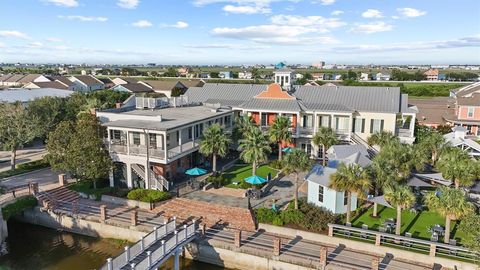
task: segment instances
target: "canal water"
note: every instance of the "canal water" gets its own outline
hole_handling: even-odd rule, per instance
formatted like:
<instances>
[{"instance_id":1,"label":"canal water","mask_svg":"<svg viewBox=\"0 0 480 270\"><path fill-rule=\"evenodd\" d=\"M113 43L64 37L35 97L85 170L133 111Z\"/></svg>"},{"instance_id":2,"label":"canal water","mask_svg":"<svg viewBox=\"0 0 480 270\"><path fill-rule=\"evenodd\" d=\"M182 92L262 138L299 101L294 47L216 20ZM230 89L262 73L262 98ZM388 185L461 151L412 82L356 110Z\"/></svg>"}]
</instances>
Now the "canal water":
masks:
<instances>
[{"instance_id":1,"label":"canal water","mask_svg":"<svg viewBox=\"0 0 480 270\"><path fill-rule=\"evenodd\" d=\"M109 257L115 256L121 252L126 243L118 240L110 239L99 239L51 229L39 226L12 221L8 223L9 230L8 247L9 254L0 257L0 270L34 270L38 269L53 270L86 270L97 269L104 264L105 260ZM224 268L181 258L181 269L188 270L223 270ZM166 265L161 268L163 270L173 269L173 261L170 260Z\"/></svg>"}]
</instances>

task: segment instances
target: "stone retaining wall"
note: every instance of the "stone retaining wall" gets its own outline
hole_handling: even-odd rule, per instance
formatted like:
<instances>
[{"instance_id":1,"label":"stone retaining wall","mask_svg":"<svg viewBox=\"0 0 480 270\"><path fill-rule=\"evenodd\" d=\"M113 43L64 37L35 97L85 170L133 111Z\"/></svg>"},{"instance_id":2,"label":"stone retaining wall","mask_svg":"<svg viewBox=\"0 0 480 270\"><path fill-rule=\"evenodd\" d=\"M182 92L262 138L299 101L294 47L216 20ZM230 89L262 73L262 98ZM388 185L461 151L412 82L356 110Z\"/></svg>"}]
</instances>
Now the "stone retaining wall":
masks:
<instances>
[{"instance_id":1,"label":"stone retaining wall","mask_svg":"<svg viewBox=\"0 0 480 270\"><path fill-rule=\"evenodd\" d=\"M102 202L116 204L131 207L137 207L141 209L149 210L153 210L153 205L149 203L133 200L117 197L106 195L102 195L101 200Z\"/></svg>"}]
</instances>

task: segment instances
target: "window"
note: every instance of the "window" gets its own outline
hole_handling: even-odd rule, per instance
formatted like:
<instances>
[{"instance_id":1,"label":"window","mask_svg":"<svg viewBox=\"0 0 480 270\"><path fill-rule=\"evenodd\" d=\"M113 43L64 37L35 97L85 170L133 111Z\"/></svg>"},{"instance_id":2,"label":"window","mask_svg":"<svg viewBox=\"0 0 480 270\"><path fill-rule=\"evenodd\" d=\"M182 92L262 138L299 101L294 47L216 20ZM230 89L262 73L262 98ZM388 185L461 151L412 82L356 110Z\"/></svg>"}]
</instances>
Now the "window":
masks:
<instances>
[{"instance_id":1,"label":"window","mask_svg":"<svg viewBox=\"0 0 480 270\"><path fill-rule=\"evenodd\" d=\"M318 199L319 202L323 203L324 199L324 188L323 186L319 186Z\"/></svg>"},{"instance_id":2,"label":"window","mask_svg":"<svg viewBox=\"0 0 480 270\"><path fill-rule=\"evenodd\" d=\"M370 128L370 133L372 134L377 133L383 131L384 124L384 120L376 119L371 119Z\"/></svg>"},{"instance_id":3,"label":"window","mask_svg":"<svg viewBox=\"0 0 480 270\"><path fill-rule=\"evenodd\" d=\"M267 126L267 114L265 113L263 113L261 117L261 126Z\"/></svg>"},{"instance_id":4,"label":"window","mask_svg":"<svg viewBox=\"0 0 480 270\"><path fill-rule=\"evenodd\" d=\"M112 130L112 139L117 140L121 140L121 131L119 130Z\"/></svg>"},{"instance_id":5,"label":"window","mask_svg":"<svg viewBox=\"0 0 480 270\"><path fill-rule=\"evenodd\" d=\"M347 192L344 192L343 204L346 205L348 204L348 196Z\"/></svg>"},{"instance_id":6,"label":"window","mask_svg":"<svg viewBox=\"0 0 480 270\"><path fill-rule=\"evenodd\" d=\"M354 124L354 129L353 131L357 133L364 133L365 131L365 119L363 118L353 118Z\"/></svg>"},{"instance_id":7,"label":"window","mask_svg":"<svg viewBox=\"0 0 480 270\"><path fill-rule=\"evenodd\" d=\"M324 116L320 116L320 123L319 123L321 127L330 127L330 116L322 115Z\"/></svg>"},{"instance_id":8,"label":"window","mask_svg":"<svg viewBox=\"0 0 480 270\"><path fill-rule=\"evenodd\" d=\"M192 139L192 127L189 127L188 130L188 139Z\"/></svg>"},{"instance_id":9,"label":"window","mask_svg":"<svg viewBox=\"0 0 480 270\"><path fill-rule=\"evenodd\" d=\"M288 84L289 82L289 78L287 75L285 78L285 83Z\"/></svg>"},{"instance_id":10,"label":"window","mask_svg":"<svg viewBox=\"0 0 480 270\"><path fill-rule=\"evenodd\" d=\"M132 134L133 140L133 144L136 145L140 145L141 140L140 139L140 133L136 132L133 132Z\"/></svg>"},{"instance_id":11,"label":"window","mask_svg":"<svg viewBox=\"0 0 480 270\"><path fill-rule=\"evenodd\" d=\"M473 118L474 114L474 109L476 108L472 107L468 107L467 116L469 118Z\"/></svg>"},{"instance_id":12,"label":"window","mask_svg":"<svg viewBox=\"0 0 480 270\"><path fill-rule=\"evenodd\" d=\"M303 126L301 127L307 128L311 128L313 125L312 120L313 122L313 115L303 115Z\"/></svg>"},{"instance_id":13,"label":"window","mask_svg":"<svg viewBox=\"0 0 480 270\"><path fill-rule=\"evenodd\" d=\"M155 148L157 147L157 135L155 134L149 134L149 146Z\"/></svg>"}]
</instances>

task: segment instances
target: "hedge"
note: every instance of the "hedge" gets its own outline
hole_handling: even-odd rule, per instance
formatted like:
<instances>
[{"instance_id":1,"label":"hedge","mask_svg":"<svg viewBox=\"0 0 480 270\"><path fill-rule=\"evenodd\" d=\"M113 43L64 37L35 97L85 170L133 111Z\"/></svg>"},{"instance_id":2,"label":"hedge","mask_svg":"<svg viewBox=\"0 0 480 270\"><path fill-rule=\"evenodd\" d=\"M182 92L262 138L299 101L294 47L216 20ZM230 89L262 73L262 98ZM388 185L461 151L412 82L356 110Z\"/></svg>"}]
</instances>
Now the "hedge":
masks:
<instances>
[{"instance_id":1,"label":"hedge","mask_svg":"<svg viewBox=\"0 0 480 270\"><path fill-rule=\"evenodd\" d=\"M18 214L22 212L24 209L33 207L37 205L37 199L33 196L30 196L18 199L15 203L10 204L2 208L2 213L4 220L8 220L9 218Z\"/></svg>"},{"instance_id":2,"label":"hedge","mask_svg":"<svg viewBox=\"0 0 480 270\"><path fill-rule=\"evenodd\" d=\"M138 189L133 189L135 190L131 190L127 195L127 198L131 200L136 200L138 201L152 203L166 200L170 198L170 194L168 192L156 190Z\"/></svg>"}]
</instances>

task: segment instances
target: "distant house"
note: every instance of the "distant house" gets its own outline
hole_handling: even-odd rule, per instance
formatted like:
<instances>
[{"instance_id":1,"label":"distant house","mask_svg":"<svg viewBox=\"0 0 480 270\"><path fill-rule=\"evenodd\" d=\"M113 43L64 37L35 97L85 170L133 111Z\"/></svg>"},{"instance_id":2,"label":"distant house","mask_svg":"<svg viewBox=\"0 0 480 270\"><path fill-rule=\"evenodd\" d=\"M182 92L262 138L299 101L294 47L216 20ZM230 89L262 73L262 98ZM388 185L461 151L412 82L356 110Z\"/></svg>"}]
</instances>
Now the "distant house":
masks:
<instances>
[{"instance_id":1,"label":"distant house","mask_svg":"<svg viewBox=\"0 0 480 270\"><path fill-rule=\"evenodd\" d=\"M437 69L430 69L424 72L425 77L426 75L426 80L429 81L438 81L439 79L439 70Z\"/></svg>"},{"instance_id":2,"label":"distant house","mask_svg":"<svg viewBox=\"0 0 480 270\"><path fill-rule=\"evenodd\" d=\"M245 71L243 72L239 72L238 74L238 78L241 79L252 79L252 73L250 72Z\"/></svg>"},{"instance_id":3,"label":"distant house","mask_svg":"<svg viewBox=\"0 0 480 270\"><path fill-rule=\"evenodd\" d=\"M444 135L445 141L452 146L460 148L468 153L470 157L480 158L480 144L475 141L471 139L466 137L468 131L465 127L457 126L452 129L452 132Z\"/></svg>"},{"instance_id":4,"label":"distant house","mask_svg":"<svg viewBox=\"0 0 480 270\"><path fill-rule=\"evenodd\" d=\"M369 75L368 73L364 73L362 72L360 76L359 80L364 81L368 81L369 79Z\"/></svg>"},{"instance_id":5,"label":"distant house","mask_svg":"<svg viewBox=\"0 0 480 270\"><path fill-rule=\"evenodd\" d=\"M172 91L175 89L179 89L183 94L188 88L182 82L173 80L144 80L138 82L148 87L154 91L155 92L159 93L163 93L165 96L170 97L172 96Z\"/></svg>"},{"instance_id":6,"label":"distant house","mask_svg":"<svg viewBox=\"0 0 480 270\"><path fill-rule=\"evenodd\" d=\"M180 81L184 86L188 88L193 87L202 87L205 83L206 82L200 79L189 79L187 80L182 80Z\"/></svg>"},{"instance_id":7,"label":"distant house","mask_svg":"<svg viewBox=\"0 0 480 270\"><path fill-rule=\"evenodd\" d=\"M23 86L23 88L28 89L51 88L54 89L60 89L69 90L67 86L59 82L55 81L50 81L48 82L32 82L27 84Z\"/></svg>"},{"instance_id":8,"label":"distant house","mask_svg":"<svg viewBox=\"0 0 480 270\"><path fill-rule=\"evenodd\" d=\"M375 80L378 81L389 81L391 79L391 75L387 73L384 72L380 72L375 75Z\"/></svg>"},{"instance_id":9,"label":"distant house","mask_svg":"<svg viewBox=\"0 0 480 270\"><path fill-rule=\"evenodd\" d=\"M44 75L38 74L7 74L0 77L0 85L5 86L20 86L33 82L49 82L50 80L46 77Z\"/></svg>"},{"instance_id":10,"label":"distant house","mask_svg":"<svg viewBox=\"0 0 480 270\"><path fill-rule=\"evenodd\" d=\"M284 62L280 62L278 63L273 67L276 69L282 69L286 68L286 64Z\"/></svg>"},{"instance_id":11,"label":"distant house","mask_svg":"<svg viewBox=\"0 0 480 270\"><path fill-rule=\"evenodd\" d=\"M226 79L232 79L233 77L231 72L229 71L223 71L219 72L219 78Z\"/></svg>"},{"instance_id":12,"label":"distant house","mask_svg":"<svg viewBox=\"0 0 480 270\"><path fill-rule=\"evenodd\" d=\"M199 77L203 79L207 79L211 78L210 73L201 73L200 72Z\"/></svg>"},{"instance_id":13,"label":"distant house","mask_svg":"<svg viewBox=\"0 0 480 270\"><path fill-rule=\"evenodd\" d=\"M323 207L336 214L342 214L346 213L347 205L347 196L346 192L340 191L330 188L330 176L336 173L338 165L342 163L347 164L357 164L363 168L371 164L367 150L363 145L335 145L328 149L327 153L328 159L328 165L324 167L320 165L315 166L305 178L308 184L308 192L307 201L320 207ZM352 193L351 200L351 211L355 210L357 207L357 195Z\"/></svg>"},{"instance_id":14,"label":"distant house","mask_svg":"<svg viewBox=\"0 0 480 270\"><path fill-rule=\"evenodd\" d=\"M101 78L96 78L99 80L103 82L105 86L103 87L106 89L112 88L112 87L116 85L110 78L103 77Z\"/></svg>"},{"instance_id":15,"label":"distant house","mask_svg":"<svg viewBox=\"0 0 480 270\"><path fill-rule=\"evenodd\" d=\"M190 68L186 67L181 67L183 68L178 68L177 71L179 77L188 77L188 76L190 72Z\"/></svg>"},{"instance_id":16,"label":"distant house","mask_svg":"<svg viewBox=\"0 0 480 270\"><path fill-rule=\"evenodd\" d=\"M130 83L137 83L138 81L137 79L128 77L117 77L113 79L112 78L112 83L113 81L114 85L118 85Z\"/></svg>"},{"instance_id":17,"label":"distant house","mask_svg":"<svg viewBox=\"0 0 480 270\"><path fill-rule=\"evenodd\" d=\"M75 90L77 91L84 92L88 92L105 89L105 84L101 81L97 79L97 78L91 75L81 75L77 76L73 76L69 78L75 85Z\"/></svg>"},{"instance_id":18,"label":"distant house","mask_svg":"<svg viewBox=\"0 0 480 270\"><path fill-rule=\"evenodd\" d=\"M444 118L445 120L453 125L458 126L462 126L466 128L469 135L480 137L480 82L479 82L454 90L450 91L450 96L454 98L455 103L455 107L454 114Z\"/></svg>"},{"instance_id":19,"label":"distant house","mask_svg":"<svg viewBox=\"0 0 480 270\"><path fill-rule=\"evenodd\" d=\"M146 85L142 83L128 83L126 84L121 84L117 85L112 88L113 90L121 92L140 93L145 93L154 92L154 91L151 87Z\"/></svg>"},{"instance_id":20,"label":"distant house","mask_svg":"<svg viewBox=\"0 0 480 270\"><path fill-rule=\"evenodd\" d=\"M52 81L54 81L63 84L69 90L75 91L75 84L71 81L65 76L49 76L48 78Z\"/></svg>"},{"instance_id":21,"label":"distant house","mask_svg":"<svg viewBox=\"0 0 480 270\"><path fill-rule=\"evenodd\" d=\"M297 73L294 75L295 79L299 80L297 79L303 79L304 77L304 75L300 73Z\"/></svg>"},{"instance_id":22,"label":"distant house","mask_svg":"<svg viewBox=\"0 0 480 270\"><path fill-rule=\"evenodd\" d=\"M325 80L325 74L323 73L313 73L311 74L314 80L318 80L320 81Z\"/></svg>"}]
</instances>

